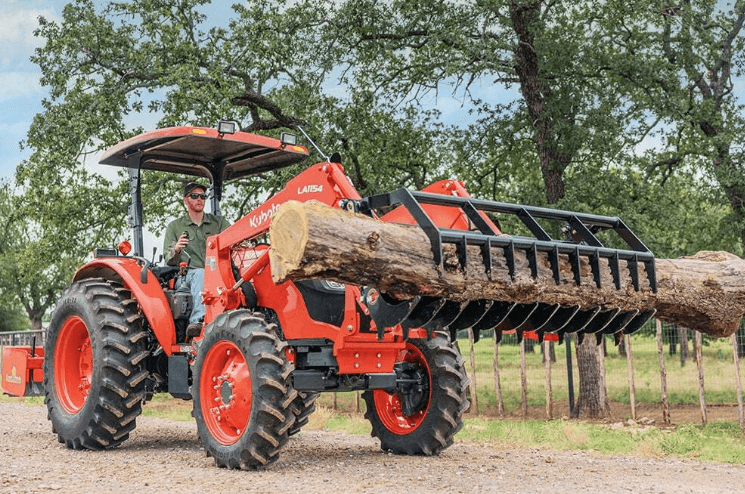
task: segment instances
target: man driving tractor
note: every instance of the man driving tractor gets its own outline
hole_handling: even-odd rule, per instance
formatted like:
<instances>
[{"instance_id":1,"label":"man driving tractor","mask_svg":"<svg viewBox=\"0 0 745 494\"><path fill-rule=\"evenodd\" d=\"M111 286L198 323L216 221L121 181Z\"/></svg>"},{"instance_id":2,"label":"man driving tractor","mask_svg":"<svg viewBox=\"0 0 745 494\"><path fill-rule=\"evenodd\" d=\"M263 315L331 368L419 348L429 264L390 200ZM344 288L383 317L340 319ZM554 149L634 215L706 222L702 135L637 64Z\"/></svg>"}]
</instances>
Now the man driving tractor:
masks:
<instances>
[{"instance_id":1,"label":"man driving tractor","mask_svg":"<svg viewBox=\"0 0 745 494\"><path fill-rule=\"evenodd\" d=\"M206 242L207 237L220 233L231 225L224 217L204 212L205 203L207 198L205 186L196 182L189 182L184 187L183 201L187 211L186 215L172 221L167 227L164 240L164 249L167 265L177 265L181 262L187 262L189 267L185 280L192 296L193 304L186 335L193 336L200 333L205 311L201 295L203 289Z\"/></svg>"}]
</instances>

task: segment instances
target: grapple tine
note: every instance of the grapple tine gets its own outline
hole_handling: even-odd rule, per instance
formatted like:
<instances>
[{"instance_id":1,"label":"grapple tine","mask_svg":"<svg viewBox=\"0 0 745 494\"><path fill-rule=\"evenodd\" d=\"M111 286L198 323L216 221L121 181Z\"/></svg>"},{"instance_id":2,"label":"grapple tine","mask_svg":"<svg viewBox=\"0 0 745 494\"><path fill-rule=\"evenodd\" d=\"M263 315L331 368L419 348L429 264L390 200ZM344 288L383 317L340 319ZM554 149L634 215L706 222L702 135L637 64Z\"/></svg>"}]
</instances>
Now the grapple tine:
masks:
<instances>
[{"instance_id":1,"label":"grapple tine","mask_svg":"<svg viewBox=\"0 0 745 494\"><path fill-rule=\"evenodd\" d=\"M601 332L596 332L595 335L596 346L600 345L602 343L604 336L605 335Z\"/></svg>"},{"instance_id":2,"label":"grapple tine","mask_svg":"<svg viewBox=\"0 0 745 494\"><path fill-rule=\"evenodd\" d=\"M486 315L494 303L490 300L471 300L461 312L460 315L448 326L452 329L458 330L465 329L469 327L473 327Z\"/></svg>"},{"instance_id":3,"label":"grapple tine","mask_svg":"<svg viewBox=\"0 0 745 494\"><path fill-rule=\"evenodd\" d=\"M446 300L436 297L422 296L407 318L400 323L402 328L404 340L408 339L408 332L410 328L420 328L425 326L437 313L445 304Z\"/></svg>"},{"instance_id":4,"label":"grapple tine","mask_svg":"<svg viewBox=\"0 0 745 494\"><path fill-rule=\"evenodd\" d=\"M559 304L552 305L543 303L539 303L538 306L520 329L527 330L534 330L538 337L540 343L542 343L545 332L544 327L553 317L560 308Z\"/></svg>"},{"instance_id":5,"label":"grapple tine","mask_svg":"<svg viewBox=\"0 0 745 494\"><path fill-rule=\"evenodd\" d=\"M422 327L425 329L442 329L450 325L459 316L465 305L461 302L450 300L446 300L442 307L437 312L433 318Z\"/></svg>"},{"instance_id":6,"label":"grapple tine","mask_svg":"<svg viewBox=\"0 0 745 494\"><path fill-rule=\"evenodd\" d=\"M524 329L523 326L528 320L531 315L539 305L537 302L532 304L515 304L514 308L508 313L506 318L496 326L496 329L503 331L510 330Z\"/></svg>"},{"instance_id":7,"label":"grapple tine","mask_svg":"<svg viewBox=\"0 0 745 494\"><path fill-rule=\"evenodd\" d=\"M555 313L552 318L548 320L542 329L545 333L552 333L563 329L572 319L576 315L580 308L580 307L576 305L574 306L570 306L560 307Z\"/></svg>"},{"instance_id":8,"label":"grapple tine","mask_svg":"<svg viewBox=\"0 0 745 494\"><path fill-rule=\"evenodd\" d=\"M615 308L602 311L588 323L582 331L585 333L597 333L602 331L616 316L620 312L620 308Z\"/></svg>"},{"instance_id":9,"label":"grapple tine","mask_svg":"<svg viewBox=\"0 0 745 494\"><path fill-rule=\"evenodd\" d=\"M529 330L542 331L545 325L550 321L560 308L559 304L550 305L543 303L539 303L538 305L526 322L524 329Z\"/></svg>"},{"instance_id":10,"label":"grapple tine","mask_svg":"<svg viewBox=\"0 0 745 494\"><path fill-rule=\"evenodd\" d=\"M639 309L632 309L634 310L619 312L613 320L603 329L603 333L608 334L614 334L619 332L623 330L632 319L639 313Z\"/></svg>"},{"instance_id":11,"label":"grapple tine","mask_svg":"<svg viewBox=\"0 0 745 494\"><path fill-rule=\"evenodd\" d=\"M622 340L624 335L622 331L621 331L614 333L615 345L615 346L619 346Z\"/></svg>"},{"instance_id":12,"label":"grapple tine","mask_svg":"<svg viewBox=\"0 0 745 494\"><path fill-rule=\"evenodd\" d=\"M473 326L474 331L493 328L503 322L514 308L516 304L509 302L495 301L487 312L480 320L480 321Z\"/></svg>"},{"instance_id":13,"label":"grapple tine","mask_svg":"<svg viewBox=\"0 0 745 494\"><path fill-rule=\"evenodd\" d=\"M596 307L591 309L578 311L577 313L567 325L558 332L561 334L568 332L577 332L581 334L581 332L595 317L600 311L600 307Z\"/></svg>"},{"instance_id":14,"label":"grapple tine","mask_svg":"<svg viewBox=\"0 0 745 494\"><path fill-rule=\"evenodd\" d=\"M623 330L624 334L632 334L637 331L656 313L656 309L653 309L641 312L635 317L635 318L631 320Z\"/></svg>"},{"instance_id":15,"label":"grapple tine","mask_svg":"<svg viewBox=\"0 0 745 494\"><path fill-rule=\"evenodd\" d=\"M503 335L502 331L499 331L495 330L494 333L496 341L496 343L500 343L502 339L502 335Z\"/></svg>"}]
</instances>

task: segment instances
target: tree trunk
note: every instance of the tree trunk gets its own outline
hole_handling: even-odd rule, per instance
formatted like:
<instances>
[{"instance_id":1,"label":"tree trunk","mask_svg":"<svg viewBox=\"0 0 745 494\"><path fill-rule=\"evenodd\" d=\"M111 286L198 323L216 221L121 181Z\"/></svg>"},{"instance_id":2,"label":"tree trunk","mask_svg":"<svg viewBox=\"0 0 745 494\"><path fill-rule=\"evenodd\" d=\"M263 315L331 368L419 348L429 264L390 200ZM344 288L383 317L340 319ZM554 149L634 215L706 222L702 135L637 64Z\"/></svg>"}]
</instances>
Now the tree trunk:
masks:
<instances>
[{"instance_id":1,"label":"tree trunk","mask_svg":"<svg viewBox=\"0 0 745 494\"><path fill-rule=\"evenodd\" d=\"M272 243L270 251L272 275L275 282L315 278L359 285L370 285L395 298L404 299L419 295L427 295L461 301L484 299L524 303L541 302L566 306L617 308L626 311L656 309L658 318L718 337L727 337L737 330L745 309L745 261L727 252L700 252L696 256L671 260L657 258L655 265L658 291L654 294L648 284L643 265L639 266L640 291L635 291L628 274L622 265L621 288L616 290L608 263L601 262L602 289L595 284L587 259L581 258L581 285L575 284L570 261L562 255L559 262L560 282L555 284L547 256L538 254L538 277L533 279L525 252L515 251L516 277L510 278L501 248L492 248L491 278L487 272L479 246L468 246L466 270L460 267L455 246L446 243L443 248L443 268L434 265L429 239L419 227L377 221L369 217L332 208L316 202L300 203L291 201L283 205L274 215L270 231Z\"/></svg>"},{"instance_id":2,"label":"tree trunk","mask_svg":"<svg viewBox=\"0 0 745 494\"><path fill-rule=\"evenodd\" d=\"M680 358L681 366L684 366L690 357L688 342L688 329L683 326L677 326L678 335L678 339L680 343Z\"/></svg>"},{"instance_id":3,"label":"tree trunk","mask_svg":"<svg viewBox=\"0 0 745 494\"><path fill-rule=\"evenodd\" d=\"M577 345L577 356L580 384L579 397L572 418L586 417L591 418L602 418L610 415L610 407L607 397L604 368L601 363L603 353L602 345L597 345L593 336L585 337L581 344Z\"/></svg>"},{"instance_id":4,"label":"tree trunk","mask_svg":"<svg viewBox=\"0 0 745 494\"><path fill-rule=\"evenodd\" d=\"M26 311L29 319L32 325L31 330L42 330L42 318L45 311L41 311L27 308Z\"/></svg>"}]
</instances>

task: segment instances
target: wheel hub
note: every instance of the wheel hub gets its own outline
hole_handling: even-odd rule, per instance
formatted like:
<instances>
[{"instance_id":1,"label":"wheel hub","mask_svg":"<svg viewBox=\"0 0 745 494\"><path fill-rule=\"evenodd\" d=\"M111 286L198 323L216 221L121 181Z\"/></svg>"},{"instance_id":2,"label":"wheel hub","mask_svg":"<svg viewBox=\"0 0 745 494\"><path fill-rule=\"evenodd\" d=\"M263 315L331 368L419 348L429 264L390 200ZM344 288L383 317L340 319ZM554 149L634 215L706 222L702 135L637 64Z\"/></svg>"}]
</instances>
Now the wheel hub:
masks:
<instances>
[{"instance_id":1,"label":"wheel hub","mask_svg":"<svg viewBox=\"0 0 745 494\"><path fill-rule=\"evenodd\" d=\"M244 355L234 343L229 341L220 341L210 349L206 357L202 373L200 389L200 399L205 422L215 439L226 445L234 444L240 437L247 427L252 405L251 377Z\"/></svg>"},{"instance_id":2,"label":"wheel hub","mask_svg":"<svg viewBox=\"0 0 745 494\"><path fill-rule=\"evenodd\" d=\"M80 317L74 316L66 319L59 331L54 358L54 374L55 390L61 406L68 414L77 414L83 407L90 391L93 371L93 353L90 336L86 325Z\"/></svg>"},{"instance_id":3,"label":"wheel hub","mask_svg":"<svg viewBox=\"0 0 745 494\"><path fill-rule=\"evenodd\" d=\"M400 402L401 412L404 416L409 416L426 408L428 401L429 390L428 381L428 376L419 365L404 362L397 365L396 370L401 383L397 393Z\"/></svg>"}]
</instances>

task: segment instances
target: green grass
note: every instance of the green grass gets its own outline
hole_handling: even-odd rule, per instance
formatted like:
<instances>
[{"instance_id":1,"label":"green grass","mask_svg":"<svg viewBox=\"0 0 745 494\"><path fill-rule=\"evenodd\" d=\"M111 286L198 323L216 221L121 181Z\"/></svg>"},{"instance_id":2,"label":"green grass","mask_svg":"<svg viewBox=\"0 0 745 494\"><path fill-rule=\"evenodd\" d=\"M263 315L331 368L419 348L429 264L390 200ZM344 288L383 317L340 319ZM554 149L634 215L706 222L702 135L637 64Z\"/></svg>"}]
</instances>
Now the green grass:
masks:
<instances>
[{"instance_id":1,"label":"green grass","mask_svg":"<svg viewBox=\"0 0 745 494\"><path fill-rule=\"evenodd\" d=\"M706 398L707 404L724 403L737 403L732 347L730 339L706 339L703 352ZM656 338L638 335L631 338L636 403L659 403L661 399L661 383ZM672 404L690 405L699 404L698 381L698 370L695 362L691 359L682 367L678 355L670 356L665 345L668 401ZM519 407L521 400L519 345L511 344L506 337L499 349L500 380L505 408L510 413L514 413ZM474 345L478 398L480 407L496 408L497 401L494 384L493 355L493 340L486 336ZM612 401L630 404L627 360L609 340L607 345L606 376L609 398ZM539 345L526 355L526 368L529 406L546 406L546 376ZM565 345L555 345L556 362L552 364L551 378L552 394L555 400L566 400L568 395L568 380ZM579 377L576 358L576 348L572 345L573 378L576 395L579 389ZM466 367L470 376L474 375L471 371L468 340L459 340L461 351L467 359Z\"/></svg>"},{"instance_id":2,"label":"green grass","mask_svg":"<svg viewBox=\"0 0 745 494\"><path fill-rule=\"evenodd\" d=\"M674 428L661 429L653 427L624 427L616 429L609 425L593 424L582 421L497 420L484 418L464 419L464 429L455 437L459 441L485 443L496 449L535 448L576 451L593 451L608 455L629 455L651 457L673 457L720 463L745 464L745 439L736 422L713 422L706 425L685 424ZM368 435L371 429L370 424L358 413L334 412L322 405L311 417L307 429L341 431L346 433Z\"/></svg>"},{"instance_id":3,"label":"green grass","mask_svg":"<svg viewBox=\"0 0 745 494\"><path fill-rule=\"evenodd\" d=\"M677 427L673 430L653 428L626 428L614 429L606 425L594 424L578 421L503 421L476 419L465 420L464 430L457 436L461 440L487 442L499 448L538 447L560 450L594 450L603 454L690 458L705 461L740 464L745 463L745 442L736 423L716 422L704 426L688 424Z\"/></svg>"},{"instance_id":4,"label":"green grass","mask_svg":"<svg viewBox=\"0 0 745 494\"><path fill-rule=\"evenodd\" d=\"M594 424L583 421L569 420L500 420L481 417L465 419L462 431L456 436L456 440L489 444L494 449L538 448L574 451L592 451L609 455L630 455L650 457L671 457L721 463L745 464L745 437L736 422L724 421L712 422L706 425L686 424L665 428L633 426L616 428L608 424ZM306 429L313 430L326 430L359 435L370 435L371 425L356 409L355 393L337 393L337 411L331 408L333 397L330 393L322 395ZM191 421L191 402L175 399L166 394L157 396L143 407L143 415L170 420ZM29 406L43 406L43 398L13 398L2 396L0 402L24 403ZM363 411L365 406L361 401L360 406Z\"/></svg>"}]
</instances>

